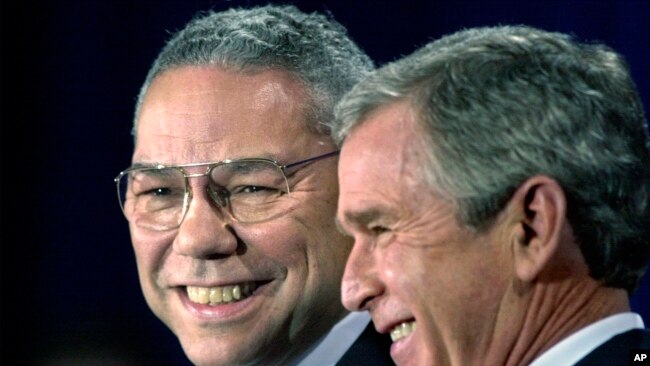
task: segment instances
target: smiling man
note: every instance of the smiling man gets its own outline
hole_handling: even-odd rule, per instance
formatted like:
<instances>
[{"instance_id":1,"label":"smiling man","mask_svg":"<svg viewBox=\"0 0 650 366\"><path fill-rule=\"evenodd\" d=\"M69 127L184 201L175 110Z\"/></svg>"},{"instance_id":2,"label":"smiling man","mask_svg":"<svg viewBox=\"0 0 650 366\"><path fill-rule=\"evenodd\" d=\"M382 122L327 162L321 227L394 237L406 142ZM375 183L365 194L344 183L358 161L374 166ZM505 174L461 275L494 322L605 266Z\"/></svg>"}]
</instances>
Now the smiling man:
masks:
<instances>
[{"instance_id":1,"label":"smiling man","mask_svg":"<svg viewBox=\"0 0 650 366\"><path fill-rule=\"evenodd\" d=\"M270 6L201 14L170 39L150 69L137 102L134 127L135 145L131 166L116 177L121 205L129 224L142 289L149 307L177 336L188 358L196 365L392 365L388 352L390 340L374 331L368 314L347 313L340 300L340 282L352 241L339 233L334 224L338 190L337 177L338 152L325 125L332 117L335 102L372 68L372 62L347 36L341 25L319 14L305 14L290 6Z\"/></svg>"},{"instance_id":2,"label":"smiling man","mask_svg":"<svg viewBox=\"0 0 650 366\"><path fill-rule=\"evenodd\" d=\"M339 167L340 196L337 217L340 229L356 239L343 277L342 298L348 310L370 311L377 331L392 335L391 355L398 365L626 365L632 349L650 349L650 335L639 315L631 312L628 299L647 267L650 250L650 143L642 105L623 58L605 46L581 44L566 35L520 26L468 29L444 37L402 59L383 67L352 89L337 107L333 135L342 146Z\"/></svg>"}]
</instances>

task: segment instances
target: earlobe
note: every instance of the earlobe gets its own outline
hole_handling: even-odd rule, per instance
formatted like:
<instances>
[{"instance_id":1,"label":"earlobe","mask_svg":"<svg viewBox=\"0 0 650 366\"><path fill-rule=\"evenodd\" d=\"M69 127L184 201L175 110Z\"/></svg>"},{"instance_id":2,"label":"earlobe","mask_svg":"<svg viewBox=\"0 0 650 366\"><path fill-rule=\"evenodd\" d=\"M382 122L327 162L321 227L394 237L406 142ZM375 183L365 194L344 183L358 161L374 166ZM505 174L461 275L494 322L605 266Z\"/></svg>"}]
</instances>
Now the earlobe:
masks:
<instances>
[{"instance_id":1,"label":"earlobe","mask_svg":"<svg viewBox=\"0 0 650 366\"><path fill-rule=\"evenodd\" d=\"M509 210L514 216L511 240L514 256L515 273L522 282L533 282L549 264L550 260L558 250L561 242L563 228L566 223L566 197L562 188L554 179L546 176L534 176L525 181L517 190L509 202Z\"/></svg>"}]
</instances>

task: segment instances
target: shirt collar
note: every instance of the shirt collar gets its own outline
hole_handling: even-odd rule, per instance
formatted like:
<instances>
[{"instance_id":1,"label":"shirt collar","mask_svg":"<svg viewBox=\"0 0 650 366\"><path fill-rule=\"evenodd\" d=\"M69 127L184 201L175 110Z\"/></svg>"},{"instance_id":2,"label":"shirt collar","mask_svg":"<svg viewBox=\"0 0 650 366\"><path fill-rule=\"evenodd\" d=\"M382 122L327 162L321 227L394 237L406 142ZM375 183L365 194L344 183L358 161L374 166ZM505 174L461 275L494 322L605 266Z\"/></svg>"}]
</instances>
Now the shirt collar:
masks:
<instances>
[{"instance_id":1,"label":"shirt collar","mask_svg":"<svg viewBox=\"0 0 650 366\"><path fill-rule=\"evenodd\" d=\"M581 329L562 340L543 353L528 366L541 366L572 365L579 361L599 346L614 336L633 329L644 328L644 324L642 319L638 313L627 312L610 316L589 325Z\"/></svg>"},{"instance_id":2,"label":"shirt collar","mask_svg":"<svg viewBox=\"0 0 650 366\"><path fill-rule=\"evenodd\" d=\"M291 366L311 366L315 365L324 366L334 366L338 361L359 337L371 320L370 315L366 312L351 312L341 320L324 336L320 339L309 349L289 364Z\"/></svg>"}]
</instances>

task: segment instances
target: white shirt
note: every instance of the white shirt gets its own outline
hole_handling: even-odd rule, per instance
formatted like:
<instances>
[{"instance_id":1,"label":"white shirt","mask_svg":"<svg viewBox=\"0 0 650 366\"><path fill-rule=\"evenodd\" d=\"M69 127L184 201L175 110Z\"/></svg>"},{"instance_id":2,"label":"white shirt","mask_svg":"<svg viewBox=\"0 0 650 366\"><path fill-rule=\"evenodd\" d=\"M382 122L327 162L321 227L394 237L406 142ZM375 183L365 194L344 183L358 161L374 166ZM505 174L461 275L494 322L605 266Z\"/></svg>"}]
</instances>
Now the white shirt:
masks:
<instances>
[{"instance_id":1,"label":"white shirt","mask_svg":"<svg viewBox=\"0 0 650 366\"><path fill-rule=\"evenodd\" d=\"M628 312L610 316L589 325L574 333L553 346L533 361L529 366L556 366L573 365L599 346L615 336L630 330L644 327L643 321L639 314Z\"/></svg>"},{"instance_id":2,"label":"white shirt","mask_svg":"<svg viewBox=\"0 0 650 366\"><path fill-rule=\"evenodd\" d=\"M291 366L334 366L357 339L361 334L369 323L371 319L368 312L351 312L341 320L324 336L315 343L312 347L289 364Z\"/></svg>"}]
</instances>

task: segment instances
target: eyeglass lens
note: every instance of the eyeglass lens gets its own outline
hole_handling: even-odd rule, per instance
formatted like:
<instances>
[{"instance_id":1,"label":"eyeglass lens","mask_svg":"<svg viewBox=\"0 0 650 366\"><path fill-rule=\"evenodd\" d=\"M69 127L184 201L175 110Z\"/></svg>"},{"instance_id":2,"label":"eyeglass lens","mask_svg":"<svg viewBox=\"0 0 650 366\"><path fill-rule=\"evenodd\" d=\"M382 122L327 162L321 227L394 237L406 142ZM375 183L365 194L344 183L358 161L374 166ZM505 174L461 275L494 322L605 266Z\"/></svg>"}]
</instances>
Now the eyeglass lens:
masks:
<instances>
[{"instance_id":1,"label":"eyeglass lens","mask_svg":"<svg viewBox=\"0 0 650 366\"><path fill-rule=\"evenodd\" d=\"M283 197L288 195L289 191L288 183L279 166L269 161L261 160L239 161L214 165L209 172L210 179L206 189L216 204L236 220L242 222L252 222L266 220L285 211L289 202ZM189 181L181 168L144 168L130 171L119 178L118 185L119 197L126 217L136 225L155 230L163 230L178 227L182 221L190 200L191 191L186 185Z\"/></svg>"}]
</instances>

